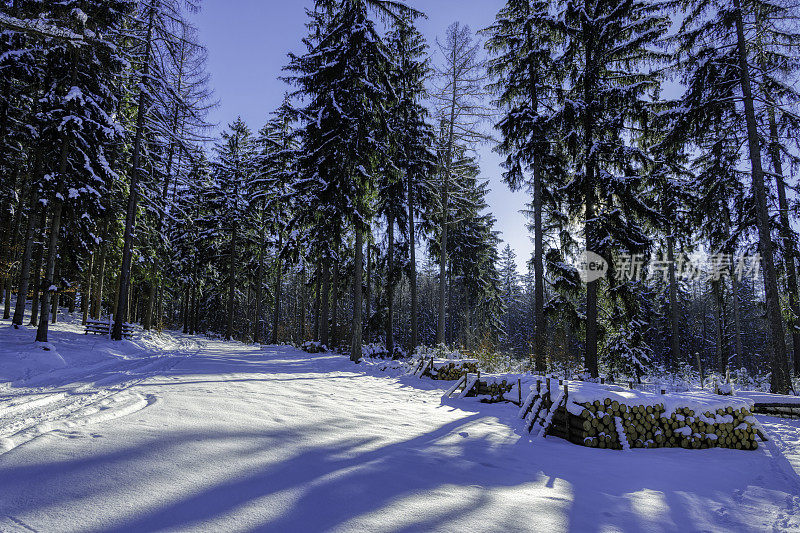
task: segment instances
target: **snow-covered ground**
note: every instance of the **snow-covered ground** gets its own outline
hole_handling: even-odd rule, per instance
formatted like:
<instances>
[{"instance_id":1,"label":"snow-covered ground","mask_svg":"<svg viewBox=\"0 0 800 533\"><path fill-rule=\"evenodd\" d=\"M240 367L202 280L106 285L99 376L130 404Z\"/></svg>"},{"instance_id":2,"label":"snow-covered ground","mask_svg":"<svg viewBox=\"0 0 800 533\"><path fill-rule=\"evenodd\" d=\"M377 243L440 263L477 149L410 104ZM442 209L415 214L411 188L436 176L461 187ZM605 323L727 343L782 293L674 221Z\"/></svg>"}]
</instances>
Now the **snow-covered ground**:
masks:
<instances>
[{"instance_id":1,"label":"snow-covered ground","mask_svg":"<svg viewBox=\"0 0 800 533\"><path fill-rule=\"evenodd\" d=\"M531 440L512 405L479 403L474 399L440 399L449 382L432 382L367 365L353 365L345 356L305 353L289 347L263 347L169 335L151 335L120 343L81 334L78 326L58 323L51 338L57 355L32 346L33 331L11 331L7 321L0 322L0 447L0 531L330 531L800 531L800 422L759 417L773 440L757 451L660 449L623 452L579 447L555 438Z\"/></svg>"}]
</instances>

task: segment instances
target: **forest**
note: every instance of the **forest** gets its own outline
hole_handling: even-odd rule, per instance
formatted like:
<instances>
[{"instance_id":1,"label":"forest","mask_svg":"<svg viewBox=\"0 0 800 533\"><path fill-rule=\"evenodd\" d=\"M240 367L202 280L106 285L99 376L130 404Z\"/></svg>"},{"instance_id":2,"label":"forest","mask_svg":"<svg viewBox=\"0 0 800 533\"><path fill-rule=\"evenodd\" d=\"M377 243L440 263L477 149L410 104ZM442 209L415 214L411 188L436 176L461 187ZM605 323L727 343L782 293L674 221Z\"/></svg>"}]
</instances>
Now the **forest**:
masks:
<instances>
[{"instance_id":1,"label":"forest","mask_svg":"<svg viewBox=\"0 0 800 533\"><path fill-rule=\"evenodd\" d=\"M460 350L494 367L641 379L644 375L733 375L738 380L767 382L772 392L787 393L800 371L796 171L800 163L799 8L786 0L508 0L486 29L454 22L430 43L417 28L425 14L397 0L315 0L307 10L307 33L276 76L285 82L284 102L258 125L237 120L218 129L207 118L216 102L206 66L207 52L192 19L200 0L1 0L0 22L0 305L15 326L36 326L30 340L48 349L48 329L62 306L88 319L113 319L113 338L121 340L125 323L260 344L315 344L360 360L365 353L401 358L423 347ZM488 146L503 157L502 181L525 198L532 257L517 257L498 232L478 151ZM606 276L588 280L581 266L586 251L603 261Z\"/></svg>"}]
</instances>

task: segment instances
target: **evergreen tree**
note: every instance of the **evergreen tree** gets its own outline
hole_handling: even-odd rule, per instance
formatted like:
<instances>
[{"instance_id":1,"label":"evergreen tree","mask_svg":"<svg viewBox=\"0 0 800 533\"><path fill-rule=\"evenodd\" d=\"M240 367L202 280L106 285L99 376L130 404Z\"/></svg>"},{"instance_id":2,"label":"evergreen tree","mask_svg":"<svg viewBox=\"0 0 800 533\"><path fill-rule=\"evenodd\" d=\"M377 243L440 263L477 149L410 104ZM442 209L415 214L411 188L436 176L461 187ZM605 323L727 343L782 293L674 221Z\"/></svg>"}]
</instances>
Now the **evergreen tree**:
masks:
<instances>
[{"instance_id":1,"label":"evergreen tree","mask_svg":"<svg viewBox=\"0 0 800 533\"><path fill-rule=\"evenodd\" d=\"M650 158L634 142L640 123L651 113L650 104L659 87L657 74L647 66L663 57L653 48L669 26L659 3L641 1L597 0L590 2L563 0L558 3L557 14L541 13L539 19L558 34L553 70L563 78L552 119L557 126L556 136L564 142L569 164L570 179L562 193L569 199L568 214L584 222L583 234L586 250L599 254L612 264L616 253L640 254L649 250L649 239L639 221L654 213L639 195L644 181L643 172ZM601 280L587 282L586 292L584 365L593 377L598 375L598 341L599 337L598 304Z\"/></svg>"},{"instance_id":2,"label":"evergreen tree","mask_svg":"<svg viewBox=\"0 0 800 533\"><path fill-rule=\"evenodd\" d=\"M777 53L798 40L790 26L789 7L778 2L755 0L735 0L732 5L720 5L704 0L687 2L689 14L683 22L678 37L690 94L696 102L716 114L732 120L736 111L729 103L739 102L744 112L743 120L747 143L756 222L759 238L759 251L763 260L763 272L768 322L770 328L772 360L772 392L785 392L791 387L778 288L771 231L772 226L768 207L756 106L758 94L770 94L771 75L760 77L759 73L765 65L759 53L768 41ZM690 123L704 121L705 115L694 116L688 115L683 119ZM768 100L767 116L777 108L778 102ZM766 12L776 25L763 24ZM742 124L742 119L735 119L737 127ZM719 83L708 84L709 79Z\"/></svg>"},{"instance_id":3,"label":"evergreen tree","mask_svg":"<svg viewBox=\"0 0 800 533\"><path fill-rule=\"evenodd\" d=\"M242 223L252 218L252 207L249 194L249 186L255 171L256 148L251 132L241 118L237 118L222 135L221 142L216 146L217 159L213 166L213 179L207 192L210 196L209 200L213 206L214 227L227 236L228 244L222 255L226 264L227 301L225 327L225 338L233 339L235 302L238 283L237 272L241 240L252 225Z\"/></svg>"},{"instance_id":4,"label":"evergreen tree","mask_svg":"<svg viewBox=\"0 0 800 533\"><path fill-rule=\"evenodd\" d=\"M374 215L374 199L377 177L388 154L383 101L385 94L393 92L387 74L390 64L387 48L369 16L369 7L391 16L408 9L396 2L385 0L344 0L340 2L325 1L316 2L330 17L314 22L312 30L319 33L312 39L307 39L308 52L302 56L293 56L289 68L295 75L290 79L309 103L300 113L306 123L301 136L303 144L302 155L298 162L300 176L293 186L300 202L307 208L300 211L294 225L306 228L308 240L319 250L325 265L338 258L330 249L343 242L344 228L349 227L354 234L353 307L351 358L357 362L361 357L362 317L362 279L364 235Z\"/></svg>"},{"instance_id":5,"label":"evergreen tree","mask_svg":"<svg viewBox=\"0 0 800 533\"><path fill-rule=\"evenodd\" d=\"M388 113L389 129L391 141L391 167L386 169L379 193L379 211L386 215L389 242L394 243L393 231L396 220L407 232L406 246L409 254L407 270L410 284L411 300L410 316L411 320L410 351L414 350L418 343L418 303L416 273L417 216L426 216L430 194L425 185L435 169L435 155L432 150L433 142L433 132L427 122L428 113L422 101L426 93L424 83L429 71L426 55L427 45L415 26L411 15L406 15L395 20L386 41L392 61L391 84L395 92ZM389 261L387 289L392 295L388 302L389 308L389 317L387 329L387 349L392 353L393 292L398 279L398 273L393 256ZM394 246L390 245L390 249L394 254Z\"/></svg>"},{"instance_id":6,"label":"evergreen tree","mask_svg":"<svg viewBox=\"0 0 800 533\"><path fill-rule=\"evenodd\" d=\"M74 0L53 5L53 17L75 33L84 36L84 46L77 46L63 41L53 45L48 52L50 60L48 78L49 83L44 89L42 112L44 126L41 139L57 157L45 159L43 189L46 195L50 221L47 238L47 251L40 316L36 339L40 342L47 342L51 299L57 290L56 269L64 210L72 211L70 220L78 222L84 214L91 220L100 209L99 203L115 174L109 165L107 155L111 146L118 141L121 131L113 116L115 105L114 81L124 64L115 41L115 31L119 31L130 5L129 1L82 1Z\"/></svg>"},{"instance_id":7,"label":"evergreen tree","mask_svg":"<svg viewBox=\"0 0 800 533\"><path fill-rule=\"evenodd\" d=\"M561 177L560 168L548 139L548 125L545 107L554 97L553 87L556 82L551 78L561 75L552 69L550 50L556 43L557 34L549 26L548 1L509 0L498 14L494 23L487 31L490 36L486 46L494 56L489 65L490 73L497 79L492 90L498 95L497 104L506 110L506 114L497 126L503 136L497 150L506 155L504 179L514 191L526 186L533 195L532 220L534 239L534 362L537 370L545 371L545 344L546 318L544 310L544 211L554 204L549 192Z\"/></svg>"}]
</instances>

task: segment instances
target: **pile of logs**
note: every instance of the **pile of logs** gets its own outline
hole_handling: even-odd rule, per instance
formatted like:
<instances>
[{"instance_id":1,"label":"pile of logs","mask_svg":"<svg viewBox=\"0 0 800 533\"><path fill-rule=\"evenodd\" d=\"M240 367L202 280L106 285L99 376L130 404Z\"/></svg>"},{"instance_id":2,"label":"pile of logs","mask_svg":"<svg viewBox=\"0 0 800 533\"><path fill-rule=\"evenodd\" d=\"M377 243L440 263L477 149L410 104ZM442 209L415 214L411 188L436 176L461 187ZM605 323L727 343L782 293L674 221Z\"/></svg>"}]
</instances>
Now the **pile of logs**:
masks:
<instances>
[{"instance_id":1,"label":"pile of logs","mask_svg":"<svg viewBox=\"0 0 800 533\"><path fill-rule=\"evenodd\" d=\"M459 380L466 372L474 374L478 372L478 363L473 361L452 361L437 367L435 363L429 364L423 376L436 380Z\"/></svg>"},{"instance_id":2,"label":"pile of logs","mask_svg":"<svg viewBox=\"0 0 800 533\"><path fill-rule=\"evenodd\" d=\"M306 352L311 354L327 352L327 348L322 344L318 342L314 341L306 341L301 345L301 349Z\"/></svg>"},{"instance_id":3,"label":"pile of logs","mask_svg":"<svg viewBox=\"0 0 800 533\"><path fill-rule=\"evenodd\" d=\"M502 398L504 394L509 392L513 389L513 385L507 382L504 378L501 382L490 382L479 380L476 382L470 394L476 396L489 396L493 399L498 400Z\"/></svg>"},{"instance_id":4,"label":"pile of logs","mask_svg":"<svg viewBox=\"0 0 800 533\"><path fill-rule=\"evenodd\" d=\"M637 405L625 405L611 398L599 398L591 402L570 400L567 388L554 391L559 393L557 398L553 399L546 385L537 392L532 392L520 413L520 417L527 419L529 430L536 424L540 435L553 435L587 447L617 449L675 447L690 449L703 449L717 447L745 450L754 450L758 448L756 437L767 440L748 408L729 406L712 411L696 412L688 407L673 408L669 413L663 404ZM531 409L537 409L539 413L533 413Z\"/></svg>"}]
</instances>

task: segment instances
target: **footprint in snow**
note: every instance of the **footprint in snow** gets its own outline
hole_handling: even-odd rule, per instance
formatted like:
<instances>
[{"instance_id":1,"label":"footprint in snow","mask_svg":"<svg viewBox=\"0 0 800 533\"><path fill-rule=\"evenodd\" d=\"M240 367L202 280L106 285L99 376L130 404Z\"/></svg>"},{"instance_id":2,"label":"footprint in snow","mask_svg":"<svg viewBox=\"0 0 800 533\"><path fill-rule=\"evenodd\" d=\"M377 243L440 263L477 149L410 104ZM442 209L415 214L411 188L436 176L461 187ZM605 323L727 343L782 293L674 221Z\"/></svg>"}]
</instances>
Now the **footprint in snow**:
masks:
<instances>
[{"instance_id":1,"label":"footprint in snow","mask_svg":"<svg viewBox=\"0 0 800 533\"><path fill-rule=\"evenodd\" d=\"M460 432L459 434L462 438L466 438L469 437L469 433L467 432Z\"/></svg>"}]
</instances>

